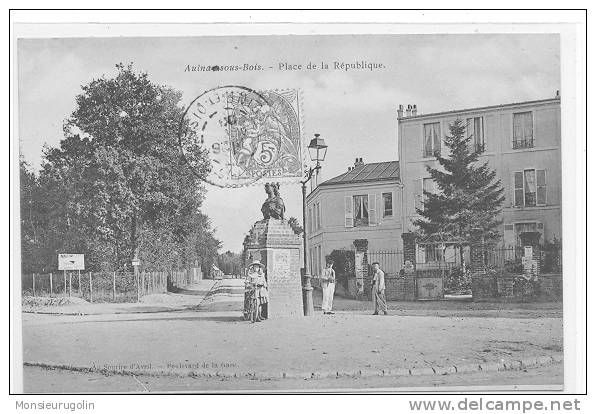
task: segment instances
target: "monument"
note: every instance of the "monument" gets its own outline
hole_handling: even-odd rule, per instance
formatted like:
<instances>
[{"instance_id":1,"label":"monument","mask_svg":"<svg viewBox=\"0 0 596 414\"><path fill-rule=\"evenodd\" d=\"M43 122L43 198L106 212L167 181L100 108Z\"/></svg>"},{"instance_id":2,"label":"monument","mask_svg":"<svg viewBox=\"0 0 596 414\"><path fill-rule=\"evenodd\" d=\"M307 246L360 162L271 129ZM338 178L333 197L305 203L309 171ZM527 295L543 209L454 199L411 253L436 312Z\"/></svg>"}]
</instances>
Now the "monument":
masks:
<instances>
[{"instance_id":1,"label":"monument","mask_svg":"<svg viewBox=\"0 0 596 414\"><path fill-rule=\"evenodd\" d=\"M285 205L280 195L278 183L265 183L265 190L268 196L261 209L264 218L254 224L244 241L244 260L245 264L258 260L265 266L269 292L268 318L273 318L283 316L303 316L302 290L300 268L300 249L302 242L300 236L296 234L284 218L285 212Z\"/></svg>"}]
</instances>

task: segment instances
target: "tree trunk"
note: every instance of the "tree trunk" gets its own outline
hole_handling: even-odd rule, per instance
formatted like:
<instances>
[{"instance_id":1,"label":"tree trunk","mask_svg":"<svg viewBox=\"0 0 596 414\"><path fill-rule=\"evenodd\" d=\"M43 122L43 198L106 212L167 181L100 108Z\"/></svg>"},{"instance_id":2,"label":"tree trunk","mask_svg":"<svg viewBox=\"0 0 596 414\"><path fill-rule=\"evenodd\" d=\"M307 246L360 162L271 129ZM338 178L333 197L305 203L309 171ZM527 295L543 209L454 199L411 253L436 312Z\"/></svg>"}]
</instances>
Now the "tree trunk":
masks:
<instances>
[{"instance_id":1,"label":"tree trunk","mask_svg":"<svg viewBox=\"0 0 596 414\"><path fill-rule=\"evenodd\" d=\"M138 259L139 250L138 223L138 219L136 213L132 215L131 224L131 252L132 256L130 259L130 263L134 259Z\"/></svg>"}]
</instances>

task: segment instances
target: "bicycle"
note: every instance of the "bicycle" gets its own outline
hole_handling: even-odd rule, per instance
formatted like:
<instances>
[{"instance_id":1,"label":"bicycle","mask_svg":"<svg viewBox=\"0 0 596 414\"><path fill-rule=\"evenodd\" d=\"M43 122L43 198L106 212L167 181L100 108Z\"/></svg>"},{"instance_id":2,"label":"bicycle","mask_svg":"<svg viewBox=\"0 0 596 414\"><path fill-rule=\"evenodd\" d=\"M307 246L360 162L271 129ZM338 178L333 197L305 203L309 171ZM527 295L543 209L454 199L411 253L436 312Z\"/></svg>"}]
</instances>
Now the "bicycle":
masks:
<instances>
[{"instance_id":1,"label":"bicycle","mask_svg":"<svg viewBox=\"0 0 596 414\"><path fill-rule=\"evenodd\" d=\"M262 319L260 311L259 300L257 296L257 286L252 285L249 289L245 290L244 310L243 312L245 320L249 320L253 323L262 321Z\"/></svg>"}]
</instances>

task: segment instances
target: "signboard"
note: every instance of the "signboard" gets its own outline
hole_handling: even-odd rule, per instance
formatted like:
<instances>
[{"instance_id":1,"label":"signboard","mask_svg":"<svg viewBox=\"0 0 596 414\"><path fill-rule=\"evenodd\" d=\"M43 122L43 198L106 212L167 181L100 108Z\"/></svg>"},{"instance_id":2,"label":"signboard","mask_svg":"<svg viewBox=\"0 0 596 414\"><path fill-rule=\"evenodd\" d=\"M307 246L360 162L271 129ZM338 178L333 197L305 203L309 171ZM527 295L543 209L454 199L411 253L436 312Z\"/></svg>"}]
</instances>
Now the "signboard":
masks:
<instances>
[{"instance_id":1,"label":"signboard","mask_svg":"<svg viewBox=\"0 0 596 414\"><path fill-rule=\"evenodd\" d=\"M533 250L532 246L524 246L524 257L532 257L533 255Z\"/></svg>"},{"instance_id":2,"label":"signboard","mask_svg":"<svg viewBox=\"0 0 596 414\"><path fill-rule=\"evenodd\" d=\"M58 254L58 270L85 270L84 261L84 254Z\"/></svg>"}]
</instances>

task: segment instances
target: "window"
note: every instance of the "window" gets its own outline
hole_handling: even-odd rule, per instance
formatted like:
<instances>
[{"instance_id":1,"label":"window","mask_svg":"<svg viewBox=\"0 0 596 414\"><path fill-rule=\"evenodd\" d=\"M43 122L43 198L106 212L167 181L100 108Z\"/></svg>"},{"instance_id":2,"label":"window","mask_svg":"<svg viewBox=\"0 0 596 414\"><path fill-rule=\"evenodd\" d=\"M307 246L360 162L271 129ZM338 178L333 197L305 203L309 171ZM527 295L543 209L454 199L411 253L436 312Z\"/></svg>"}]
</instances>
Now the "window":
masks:
<instances>
[{"instance_id":1,"label":"window","mask_svg":"<svg viewBox=\"0 0 596 414\"><path fill-rule=\"evenodd\" d=\"M353 207L354 215L354 226L368 226L369 222L368 197L367 195L358 195L353 197L354 209Z\"/></svg>"},{"instance_id":2,"label":"window","mask_svg":"<svg viewBox=\"0 0 596 414\"><path fill-rule=\"evenodd\" d=\"M424 124L424 142L423 157L431 157L435 156L440 155L441 151L440 123L438 122L436 123Z\"/></svg>"},{"instance_id":3,"label":"window","mask_svg":"<svg viewBox=\"0 0 596 414\"><path fill-rule=\"evenodd\" d=\"M542 206L546 205L546 171L542 169L525 169L527 170L514 172L514 206L519 207Z\"/></svg>"},{"instance_id":4,"label":"window","mask_svg":"<svg viewBox=\"0 0 596 414\"><path fill-rule=\"evenodd\" d=\"M470 142L472 146L473 151L482 152L485 150L484 132L484 126L483 117L475 117L471 118L466 118L466 136L470 138Z\"/></svg>"},{"instance_id":5,"label":"window","mask_svg":"<svg viewBox=\"0 0 596 414\"><path fill-rule=\"evenodd\" d=\"M384 208L383 213L383 217L392 217L393 215L393 202L392 198L393 194L391 193L384 193L382 194L383 200L383 204Z\"/></svg>"},{"instance_id":6,"label":"window","mask_svg":"<svg viewBox=\"0 0 596 414\"><path fill-rule=\"evenodd\" d=\"M544 224L541 222L516 222L518 223L506 224L504 226L504 244L507 246L521 245L521 240L520 235L524 232L538 232L542 234L544 233ZM516 258L514 253L511 259Z\"/></svg>"},{"instance_id":7,"label":"window","mask_svg":"<svg viewBox=\"0 0 596 414\"><path fill-rule=\"evenodd\" d=\"M513 149L528 148L534 147L533 126L533 119L532 112L525 112L521 113L513 113Z\"/></svg>"},{"instance_id":8,"label":"window","mask_svg":"<svg viewBox=\"0 0 596 414\"><path fill-rule=\"evenodd\" d=\"M345 216L345 227L371 226L375 226L378 224L377 211L378 211L377 204L377 194L364 194L366 195L344 196Z\"/></svg>"}]
</instances>

